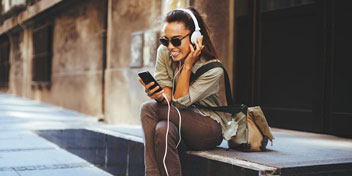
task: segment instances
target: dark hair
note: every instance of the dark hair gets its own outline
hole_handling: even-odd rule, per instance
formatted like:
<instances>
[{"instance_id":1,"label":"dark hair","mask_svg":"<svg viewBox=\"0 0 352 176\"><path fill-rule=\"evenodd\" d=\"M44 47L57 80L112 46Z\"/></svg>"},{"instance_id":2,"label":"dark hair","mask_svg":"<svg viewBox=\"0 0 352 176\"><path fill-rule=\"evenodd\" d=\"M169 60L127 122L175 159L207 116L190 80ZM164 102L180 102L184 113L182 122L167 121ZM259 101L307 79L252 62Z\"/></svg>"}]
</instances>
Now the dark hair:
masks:
<instances>
[{"instance_id":1,"label":"dark hair","mask_svg":"<svg viewBox=\"0 0 352 176\"><path fill-rule=\"evenodd\" d=\"M203 43L204 47L202 50L201 56L203 56L206 60L217 59L218 59L218 55L217 54L214 46L211 40L208 32L209 30L203 19L199 14L196 9L192 7L188 7L188 9L192 11L198 22L198 24L201 30L200 31L203 36ZM190 30L191 34L195 31L195 26L193 21L190 15L182 10L176 10L178 9L170 11L166 15L165 22L182 22L185 24L186 28Z\"/></svg>"}]
</instances>

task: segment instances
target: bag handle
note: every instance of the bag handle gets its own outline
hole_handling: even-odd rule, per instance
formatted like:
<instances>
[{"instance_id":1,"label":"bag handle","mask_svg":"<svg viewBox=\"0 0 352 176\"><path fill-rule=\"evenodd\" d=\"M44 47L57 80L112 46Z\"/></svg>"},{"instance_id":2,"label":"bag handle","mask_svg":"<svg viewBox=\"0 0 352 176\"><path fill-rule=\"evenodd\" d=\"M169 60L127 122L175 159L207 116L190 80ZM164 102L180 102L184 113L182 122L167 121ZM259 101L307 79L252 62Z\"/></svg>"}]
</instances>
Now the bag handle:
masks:
<instances>
[{"instance_id":1,"label":"bag handle","mask_svg":"<svg viewBox=\"0 0 352 176\"><path fill-rule=\"evenodd\" d=\"M247 112L248 107L245 105L244 104L240 105L235 105L234 106L231 92L231 88L229 80L227 71L226 70L221 62L215 61L217 62L211 62L202 66L197 70L195 74L192 73L190 79L190 85L204 73L211 69L216 67L220 67L222 68L224 72L224 76L225 90L226 96L227 106L213 107L208 107L200 105L196 105L196 107L201 108L209 109L210 110L224 112L228 113L235 114L242 111L245 115Z\"/></svg>"}]
</instances>

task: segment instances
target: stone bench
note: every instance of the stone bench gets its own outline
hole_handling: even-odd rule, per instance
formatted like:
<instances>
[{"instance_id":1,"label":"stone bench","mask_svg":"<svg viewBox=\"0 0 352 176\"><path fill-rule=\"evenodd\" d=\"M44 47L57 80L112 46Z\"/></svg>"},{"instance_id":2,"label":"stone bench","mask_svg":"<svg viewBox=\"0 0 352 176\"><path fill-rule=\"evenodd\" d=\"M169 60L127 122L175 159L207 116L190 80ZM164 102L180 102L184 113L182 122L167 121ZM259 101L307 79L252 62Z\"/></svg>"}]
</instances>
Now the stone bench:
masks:
<instances>
[{"instance_id":1,"label":"stone bench","mask_svg":"<svg viewBox=\"0 0 352 176\"><path fill-rule=\"evenodd\" d=\"M181 156L183 172L184 176L210 176L241 175L347 175L352 173L352 139L347 139L326 135L317 134L278 129L273 129L273 133L276 138L273 146L268 145L268 150L265 152L242 152L234 150L227 150L227 145L225 141L217 148L213 150L203 151L188 151ZM126 126L111 126L102 128L51 130L41 130L36 132L41 136L55 143L62 148L79 156L93 164L109 172L114 175L135 175L137 176L144 175L143 139L140 127Z\"/></svg>"}]
</instances>

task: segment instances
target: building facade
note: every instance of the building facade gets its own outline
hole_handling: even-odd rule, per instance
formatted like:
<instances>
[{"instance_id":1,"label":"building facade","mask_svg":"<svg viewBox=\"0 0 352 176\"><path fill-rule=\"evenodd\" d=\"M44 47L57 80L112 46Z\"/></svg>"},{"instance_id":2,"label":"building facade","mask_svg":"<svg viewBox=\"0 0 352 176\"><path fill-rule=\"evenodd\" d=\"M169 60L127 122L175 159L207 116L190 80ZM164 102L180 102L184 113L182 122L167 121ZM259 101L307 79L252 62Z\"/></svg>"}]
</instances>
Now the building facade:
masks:
<instances>
[{"instance_id":1,"label":"building facade","mask_svg":"<svg viewBox=\"0 0 352 176\"><path fill-rule=\"evenodd\" d=\"M162 15L171 9L193 5L202 12L206 12L208 21L213 21L210 26L214 33L213 37L223 61L231 65L232 59L230 45L232 41L228 35L230 30L230 9L231 1L223 1L218 4L215 0L207 2L219 8L215 9L198 1L164 0L152 0L148 1L136 0L127 1L117 0L82 0L76 1L50 0L24 1L3 0L2 5L0 33L1 39L0 45L1 49L1 87L1 91L68 108L100 118L108 123L117 124L139 124L139 105L148 99L137 79L137 73L143 70L154 71L156 50L162 23ZM231 66L227 68L231 70Z\"/></svg>"}]
</instances>

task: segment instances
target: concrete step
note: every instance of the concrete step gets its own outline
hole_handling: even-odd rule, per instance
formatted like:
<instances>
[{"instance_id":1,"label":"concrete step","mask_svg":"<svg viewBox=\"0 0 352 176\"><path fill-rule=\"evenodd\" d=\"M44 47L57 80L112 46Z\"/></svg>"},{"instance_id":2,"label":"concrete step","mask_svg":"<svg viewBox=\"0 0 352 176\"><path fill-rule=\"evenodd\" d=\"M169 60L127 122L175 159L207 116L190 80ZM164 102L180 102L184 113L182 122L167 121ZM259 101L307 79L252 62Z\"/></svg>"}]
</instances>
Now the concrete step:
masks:
<instances>
[{"instance_id":1,"label":"concrete step","mask_svg":"<svg viewBox=\"0 0 352 176\"><path fill-rule=\"evenodd\" d=\"M242 152L234 150L227 150L227 145L225 141L215 150L201 151L189 151L181 156L183 172L184 176L213 176L236 175L349 175L352 171L352 140L332 136L278 129L272 129L276 138L274 146L268 146L268 151L264 152ZM41 136L57 144L64 149L77 155L104 170L114 175L144 175L143 150L143 142L141 129L138 127L132 127L120 126L122 127L80 129L64 130L41 130L36 132Z\"/></svg>"}]
</instances>

